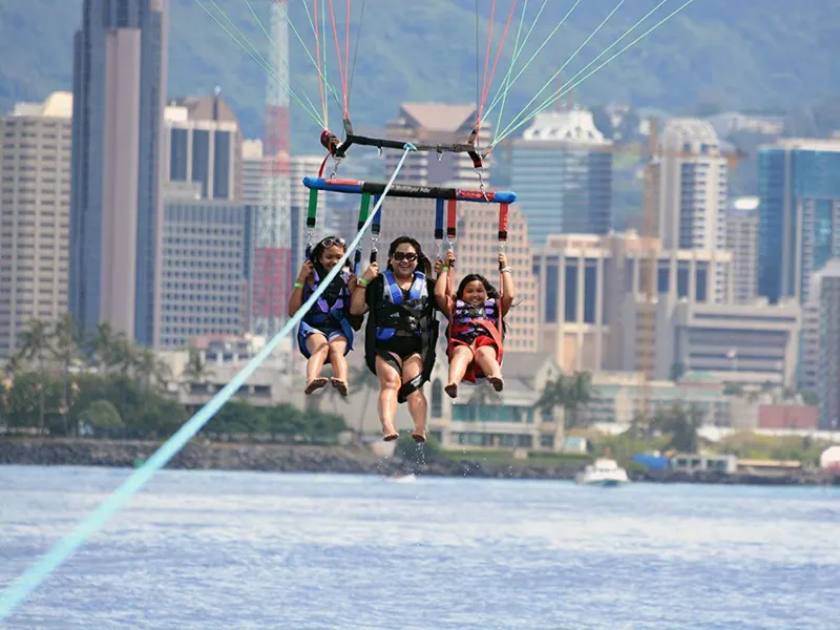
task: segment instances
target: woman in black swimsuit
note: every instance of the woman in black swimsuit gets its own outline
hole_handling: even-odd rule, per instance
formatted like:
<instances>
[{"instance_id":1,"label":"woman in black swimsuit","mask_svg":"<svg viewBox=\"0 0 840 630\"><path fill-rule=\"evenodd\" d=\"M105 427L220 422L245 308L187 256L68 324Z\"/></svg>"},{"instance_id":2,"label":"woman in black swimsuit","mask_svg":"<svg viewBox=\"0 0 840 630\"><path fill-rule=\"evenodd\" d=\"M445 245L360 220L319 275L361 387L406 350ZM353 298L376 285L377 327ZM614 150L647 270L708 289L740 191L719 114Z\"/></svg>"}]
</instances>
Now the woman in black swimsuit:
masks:
<instances>
[{"instance_id":1,"label":"woman in black swimsuit","mask_svg":"<svg viewBox=\"0 0 840 630\"><path fill-rule=\"evenodd\" d=\"M386 271L380 274L377 263L372 263L360 278L352 294L350 312L355 316L370 311L366 327L365 351L367 366L378 377L380 384L378 410L385 441L399 438L394 423L398 403L407 402L414 424L413 438L418 442L425 441L427 402L421 386L428 380L434 364L438 327L435 317L434 281L426 275L431 271L429 260L423 255L420 244L413 238L401 236L390 244Z\"/></svg>"}]
</instances>

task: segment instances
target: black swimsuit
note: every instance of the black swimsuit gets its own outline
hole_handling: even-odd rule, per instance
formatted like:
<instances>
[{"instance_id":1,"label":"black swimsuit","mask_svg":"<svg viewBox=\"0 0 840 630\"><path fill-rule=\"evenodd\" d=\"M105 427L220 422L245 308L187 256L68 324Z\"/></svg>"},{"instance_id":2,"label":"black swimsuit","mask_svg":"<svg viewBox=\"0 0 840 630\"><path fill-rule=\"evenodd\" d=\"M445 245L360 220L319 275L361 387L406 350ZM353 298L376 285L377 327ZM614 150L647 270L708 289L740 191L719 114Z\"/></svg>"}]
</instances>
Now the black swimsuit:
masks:
<instances>
[{"instance_id":1,"label":"black swimsuit","mask_svg":"<svg viewBox=\"0 0 840 630\"><path fill-rule=\"evenodd\" d=\"M384 298L383 293L385 280L383 275L379 275L366 288L366 300L369 310L368 322L366 329L366 362L372 373L376 374L375 357L379 356L399 374L402 374L402 362L415 354L420 355L423 360L423 370L419 376L401 387L398 397L399 402L404 402L408 395L421 387L431 374L435 356L435 349L438 333L438 322L433 318L436 307L434 300L434 281L427 278L426 313L431 322L428 332L421 335L398 329L390 339L384 340L377 338L377 324L374 314ZM410 290L401 288L404 300L409 298Z\"/></svg>"}]
</instances>

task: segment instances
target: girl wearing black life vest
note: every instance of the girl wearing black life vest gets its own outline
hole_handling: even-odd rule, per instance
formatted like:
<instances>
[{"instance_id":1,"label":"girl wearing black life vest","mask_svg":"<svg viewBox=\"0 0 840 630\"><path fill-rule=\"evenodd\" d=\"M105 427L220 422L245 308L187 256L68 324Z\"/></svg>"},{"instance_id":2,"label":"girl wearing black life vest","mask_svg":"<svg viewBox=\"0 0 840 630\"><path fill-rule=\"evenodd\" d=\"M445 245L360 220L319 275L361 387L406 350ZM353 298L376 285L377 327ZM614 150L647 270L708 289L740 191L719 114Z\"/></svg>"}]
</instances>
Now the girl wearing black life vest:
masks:
<instances>
[{"instance_id":1,"label":"girl wearing black life vest","mask_svg":"<svg viewBox=\"0 0 840 630\"><path fill-rule=\"evenodd\" d=\"M497 392L503 389L501 365L503 355L504 317L512 305L515 291L511 271L504 253L499 254L503 293L501 297L493 286L480 274L468 274L461 281L455 295L451 295L449 275L455 263L455 253L450 250L435 285L435 296L439 307L449 318L449 338L447 351L450 361L448 383L444 389L451 398L457 397L459 383L464 379L471 382L484 376Z\"/></svg>"},{"instance_id":2,"label":"girl wearing black life vest","mask_svg":"<svg viewBox=\"0 0 840 630\"><path fill-rule=\"evenodd\" d=\"M379 378L380 388L378 410L385 441L399 438L394 422L398 404L406 401L414 423L413 439L418 442L425 441L427 402L421 386L428 380L433 368L438 331L438 323L435 317L434 281L427 277L431 270L430 262L423 254L420 244L413 238L402 236L390 243L386 272L380 273L376 262L372 263L360 278L352 295L350 313L360 315L369 311L366 327L365 351L367 366Z\"/></svg>"},{"instance_id":3,"label":"girl wearing black life vest","mask_svg":"<svg viewBox=\"0 0 840 630\"><path fill-rule=\"evenodd\" d=\"M319 375L324 363L331 363L334 375L329 381L343 396L347 396L347 364L344 357L352 349L353 328L360 328L360 322L352 326L349 312L351 291L356 279L347 270L343 270L334 279L301 321L298 331L298 343L301 353L308 358L306 374L307 382L304 394L309 394L327 384L328 379ZM330 236L323 239L313 248L310 256L302 265L289 301L289 316L293 315L309 297L321 281L344 255L346 246L342 238Z\"/></svg>"}]
</instances>

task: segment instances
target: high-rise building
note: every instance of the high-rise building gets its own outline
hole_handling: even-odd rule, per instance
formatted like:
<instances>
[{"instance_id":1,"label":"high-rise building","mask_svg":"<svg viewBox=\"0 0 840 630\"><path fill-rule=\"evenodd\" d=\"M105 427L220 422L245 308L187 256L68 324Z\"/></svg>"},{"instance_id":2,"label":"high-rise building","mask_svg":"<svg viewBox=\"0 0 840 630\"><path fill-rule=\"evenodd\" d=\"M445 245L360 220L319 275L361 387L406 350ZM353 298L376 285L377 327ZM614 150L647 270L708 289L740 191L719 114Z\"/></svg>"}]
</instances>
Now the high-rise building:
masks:
<instances>
[{"instance_id":1,"label":"high-rise building","mask_svg":"<svg viewBox=\"0 0 840 630\"><path fill-rule=\"evenodd\" d=\"M677 304L684 302L696 304L720 304L730 300L732 255L728 251L693 249L664 250L658 240L631 233L609 235L571 234L550 236L545 246L536 250L533 259L533 269L537 282L537 309L542 350L551 352L563 370L638 370L667 379L672 362L673 348L672 338L661 332L671 320ZM641 308L649 300L654 306L651 322L644 319Z\"/></svg>"},{"instance_id":2,"label":"high-rise building","mask_svg":"<svg viewBox=\"0 0 840 630\"><path fill-rule=\"evenodd\" d=\"M840 157L840 140L787 139L760 149L758 157L760 206L759 235L758 292L773 302L790 296L807 303L811 275L822 267L830 258L840 256Z\"/></svg>"},{"instance_id":3,"label":"high-rise building","mask_svg":"<svg viewBox=\"0 0 840 630\"><path fill-rule=\"evenodd\" d=\"M84 331L91 332L99 322L107 322L139 343L152 344L154 336L154 286L158 263L156 246L162 214L161 183L163 174L161 166L162 126L166 80L167 14L166 0L84 0L81 28L74 37L72 187L70 231L70 310Z\"/></svg>"},{"instance_id":4,"label":"high-rise building","mask_svg":"<svg viewBox=\"0 0 840 630\"><path fill-rule=\"evenodd\" d=\"M815 283L817 294L813 297L819 305L819 344L817 390L820 412L820 428L837 431L840 427L840 259L833 259L827 263L817 275L818 279Z\"/></svg>"},{"instance_id":5,"label":"high-rise building","mask_svg":"<svg viewBox=\"0 0 840 630\"><path fill-rule=\"evenodd\" d=\"M386 137L402 141L427 144L443 144L466 143L476 123L476 109L474 105L428 103L403 103L396 118L388 123L386 129ZM413 152L408 155L397 178L398 182L432 186L446 185L467 188L478 188L480 183L478 175L470 157L464 153ZM390 176L402 155L400 151L390 150L385 152L384 161L385 174ZM483 124L477 139L477 146L485 147L489 144L491 134L489 125ZM485 166L481 174L489 184L489 169Z\"/></svg>"},{"instance_id":6,"label":"high-rise building","mask_svg":"<svg viewBox=\"0 0 840 630\"><path fill-rule=\"evenodd\" d=\"M314 243L328 233L333 231L329 222L331 215L328 210L329 196L323 193L319 194L315 230L309 235L306 225L306 221L309 199L309 189L304 186L303 181L304 177L317 175L323 156L313 155L291 156L290 164L291 253L291 267L293 275L297 273L303 261L306 248L310 241ZM338 235L347 238L352 233L337 231Z\"/></svg>"},{"instance_id":7,"label":"high-rise building","mask_svg":"<svg viewBox=\"0 0 840 630\"><path fill-rule=\"evenodd\" d=\"M194 184L200 199L239 200L242 196L242 141L237 117L224 100L217 94L213 96L183 98L171 102L165 109L164 123L163 166L165 183Z\"/></svg>"},{"instance_id":8,"label":"high-rise building","mask_svg":"<svg viewBox=\"0 0 840 630\"><path fill-rule=\"evenodd\" d=\"M258 206L262 200L263 177L269 167L263 155L263 144L261 139L246 139L242 141L241 154L242 176L242 202L248 205Z\"/></svg>"},{"instance_id":9,"label":"high-rise building","mask_svg":"<svg viewBox=\"0 0 840 630\"><path fill-rule=\"evenodd\" d=\"M72 95L66 92L54 92L42 103L23 103L16 105L11 114L0 118L0 358L9 358L18 348L21 334L30 320L55 321L67 311Z\"/></svg>"},{"instance_id":10,"label":"high-rise building","mask_svg":"<svg viewBox=\"0 0 840 630\"><path fill-rule=\"evenodd\" d=\"M669 120L659 139L656 156L648 168L648 194L656 224L656 231L665 249L718 249L723 247L724 214L727 194L727 163L721 152L717 135L710 123L699 119L677 118Z\"/></svg>"},{"instance_id":11,"label":"high-rise building","mask_svg":"<svg viewBox=\"0 0 840 630\"><path fill-rule=\"evenodd\" d=\"M520 139L513 141L511 161L511 185L526 216L533 246L544 245L549 234L586 233L605 234L611 229L612 145L594 125L592 113L581 109L539 113Z\"/></svg>"},{"instance_id":12,"label":"high-rise building","mask_svg":"<svg viewBox=\"0 0 840 630\"><path fill-rule=\"evenodd\" d=\"M167 349L184 347L191 337L202 335L236 335L244 333L248 316L248 282L251 272L253 249L254 209L237 203L209 200L180 200L171 198L166 201L162 234L161 255L161 269L156 328L159 332L155 346Z\"/></svg>"},{"instance_id":13,"label":"high-rise building","mask_svg":"<svg viewBox=\"0 0 840 630\"><path fill-rule=\"evenodd\" d=\"M731 201L726 211L725 246L733 255L733 292L735 303L751 303L757 296L758 231L759 217L758 207L759 201L757 197L740 197Z\"/></svg>"}]
</instances>

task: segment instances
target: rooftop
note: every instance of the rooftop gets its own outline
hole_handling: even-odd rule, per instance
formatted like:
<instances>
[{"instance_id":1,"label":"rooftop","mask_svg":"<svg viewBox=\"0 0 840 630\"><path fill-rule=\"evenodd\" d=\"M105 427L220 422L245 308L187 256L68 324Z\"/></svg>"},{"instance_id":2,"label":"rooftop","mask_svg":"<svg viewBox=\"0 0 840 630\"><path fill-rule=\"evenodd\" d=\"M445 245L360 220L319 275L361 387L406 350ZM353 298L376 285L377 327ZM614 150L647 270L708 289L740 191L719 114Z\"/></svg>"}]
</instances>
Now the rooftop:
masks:
<instances>
[{"instance_id":1,"label":"rooftop","mask_svg":"<svg viewBox=\"0 0 840 630\"><path fill-rule=\"evenodd\" d=\"M58 91L52 93L42 102L20 102L15 105L11 115L16 116L45 117L60 118L72 118L73 104L73 97L71 92Z\"/></svg>"},{"instance_id":2,"label":"rooftop","mask_svg":"<svg viewBox=\"0 0 840 630\"><path fill-rule=\"evenodd\" d=\"M533 123L523 134L523 141L555 141L579 144L606 145L610 143L595 126L592 113L583 109L573 109L566 111L550 111L537 114Z\"/></svg>"}]
</instances>

